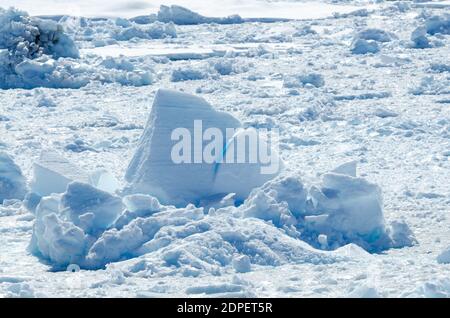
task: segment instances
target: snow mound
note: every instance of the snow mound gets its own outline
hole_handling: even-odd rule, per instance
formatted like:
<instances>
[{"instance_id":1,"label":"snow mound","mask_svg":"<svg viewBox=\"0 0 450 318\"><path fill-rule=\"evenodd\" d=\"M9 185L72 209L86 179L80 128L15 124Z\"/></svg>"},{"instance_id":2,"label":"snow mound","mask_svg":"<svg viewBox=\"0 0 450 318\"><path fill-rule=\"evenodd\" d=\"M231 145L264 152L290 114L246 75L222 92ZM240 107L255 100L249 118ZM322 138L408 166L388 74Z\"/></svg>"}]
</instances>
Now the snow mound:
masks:
<instances>
[{"instance_id":1,"label":"snow mound","mask_svg":"<svg viewBox=\"0 0 450 318\"><path fill-rule=\"evenodd\" d=\"M226 154L227 148L236 139L240 139L239 135L228 136L227 130L240 128L240 122L229 114L216 111L204 99L183 93L160 89L157 93L144 131L135 154L128 168L125 179L130 183L128 191L135 193L146 193L156 196L161 202L173 204L178 206L190 203L198 203L203 199L219 195L224 196L230 192L237 192L237 199L243 200L254 187L261 185L275 176L279 171L262 175L259 163L221 163L221 156ZM209 139L213 143L203 139L203 131L212 133ZM205 154L211 155L205 160ZM186 145L184 151L180 146ZM246 134L247 130L239 133ZM212 153L205 153L209 149ZM173 159L180 156L179 160ZM245 176L245 182L241 179Z\"/></svg>"},{"instance_id":2,"label":"snow mound","mask_svg":"<svg viewBox=\"0 0 450 318\"><path fill-rule=\"evenodd\" d=\"M92 269L102 268L109 263L137 257L136 261L145 260L145 264L161 275L181 273L186 276L197 276L201 271L217 274L229 266L240 272L251 270L251 264L276 266L292 262L301 263L326 264L351 258L338 253L316 250L304 242L287 235L281 230L257 218L237 218L232 215L224 214L206 215L203 208L197 208L192 205L179 209L172 206L159 206L160 211L145 217L136 217L121 228L114 225L105 231L100 231L105 225L104 221L110 222L114 214L108 214L107 218L98 214L119 207L117 199L78 183L71 183L69 191L62 196L53 195L43 198L37 209L32 241L30 247L33 253L51 262L56 268L63 269L70 264L77 264L83 268ZM134 264L130 270L136 272L145 268L133 269ZM101 223L94 222L98 216ZM83 196L73 196L79 194Z\"/></svg>"},{"instance_id":3,"label":"snow mound","mask_svg":"<svg viewBox=\"0 0 450 318\"><path fill-rule=\"evenodd\" d=\"M20 168L15 164L13 160L9 155L4 152L0 152L0 205L4 200L13 199L17 199L21 200L24 198L26 191L26 182Z\"/></svg>"},{"instance_id":4,"label":"snow mound","mask_svg":"<svg viewBox=\"0 0 450 318\"><path fill-rule=\"evenodd\" d=\"M244 23L241 17L237 15L233 15L228 17L219 18L213 17L206 17L199 14L181 6L176 5L166 6L161 4L157 17L158 21L165 22L172 22L178 25L193 25L206 23L229 24Z\"/></svg>"},{"instance_id":5,"label":"snow mound","mask_svg":"<svg viewBox=\"0 0 450 318\"><path fill-rule=\"evenodd\" d=\"M229 200L225 200L222 207L205 209L191 204L181 208L160 204L156 198L143 194L128 195L121 199L91 186L76 181L69 184L64 194L55 194L42 198L36 210L36 217L30 249L36 255L50 262L57 269L64 269L71 263L87 269L102 268L111 263L132 259L122 264L129 273L146 272L161 276L180 274L187 276L197 276L204 272L217 275L231 267L237 272L247 272L252 270L253 265L276 266L291 263L327 264L368 256L361 248L349 243L355 243L369 251L378 251L393 247L401 247L413 244L414 237L405 223L397 222L391 226L385 226L379 188L363 179L343 174L347 171L353 174L353 164L347 164L338 169L343 173L326 173L318 185L305 186L297 175L280 176L253 190L243 204L237 207Z\"/></svg>"}]
</instances>

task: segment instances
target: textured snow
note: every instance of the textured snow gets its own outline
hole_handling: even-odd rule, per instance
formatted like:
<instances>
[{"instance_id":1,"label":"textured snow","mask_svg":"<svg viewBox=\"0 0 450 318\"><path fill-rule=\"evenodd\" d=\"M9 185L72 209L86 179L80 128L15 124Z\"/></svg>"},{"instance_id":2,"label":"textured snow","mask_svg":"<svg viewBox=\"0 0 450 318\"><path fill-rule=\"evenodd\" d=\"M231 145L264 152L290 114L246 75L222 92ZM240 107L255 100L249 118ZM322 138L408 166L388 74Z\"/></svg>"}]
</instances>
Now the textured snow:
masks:
<instances>
[{"instance_id":1,"label":"textured snow","mask_svg":"<svg viewBox=\"0 0 450 318\"><path fill-rule=\"evenodd\" d=\"M0 58L0 99L0 178L17 194L0 202L0 297L175 297L450 297L448 254L449 237L449 150L450 127L448 1L344 1L286 1L207 2L184 0L138 6L117 1L97 2L79 0L75 3L3 0L2 6L14 5L45 17L30 17L20 11L1 11L1 21L18 20L17 29L2 23ZM208 101L217 112L230 114L243 128L279 128L279 154L285 164L283 174L239 197L233 193L207 196L200 192L181 202L147 191L125 192L125 176L129 162L138 149L154 99L160 88L187 93ZM162 22L156 18L161 5L180 5L193 11L194 24ZM48 42L33 45L38 27L53 40L55 35L70 38L80 56L65 57ZM200 78L171 81L177 70L201 72ZM40 160L41 153L50 150L59 153L59 160ZM242 17L233 24L218 24L233 14ZM186 179L179 178L170 192L190 184ZM237 184L227 182L226 193L238 189ZM32 189L36 182L44 191L43 197ZM351 54L357 41L363 54ZM34 164L41 164L41 175L35 176ZM13 30L28 41L10 35ZM210 184L208 194L217 193ZM205 20L196 25L200 14Z\"/></svg>"}]
</instances>

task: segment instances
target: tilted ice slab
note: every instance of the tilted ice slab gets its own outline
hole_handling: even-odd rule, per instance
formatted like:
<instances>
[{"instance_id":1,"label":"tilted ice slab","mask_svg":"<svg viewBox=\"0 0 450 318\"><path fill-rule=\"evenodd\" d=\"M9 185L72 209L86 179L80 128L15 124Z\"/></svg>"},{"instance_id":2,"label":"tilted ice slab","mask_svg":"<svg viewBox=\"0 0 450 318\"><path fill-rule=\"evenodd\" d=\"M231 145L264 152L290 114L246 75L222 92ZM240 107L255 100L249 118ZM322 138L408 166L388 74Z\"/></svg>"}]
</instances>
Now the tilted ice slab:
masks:
<instances>
[{"instance_id":1,"label":"tilted ice slab","mask_svg":"<svg viewBox=\"0 0 450 318\"><path fill-rule=\"evenodd\" d=\"M42 152L39 160L33 165L34 175L31 185L31 191L41 196L46 196L52 193L61 193L65 192L68 184L73 181L79 181L87 183L88 181L88 175L82 170L54 151L47 150Z\"/></svg>"},{"instance_id":2,"label":"tilted ice slab","mask_svg":"<svg viewBox=\"0 0 450 318\"><path fill-rule=\"evenodd\" d=\"M236 193L236 199L243 201L253 188L261 185L278 174L278 170L264 175L258 163L221 163L219 154L228 152L229 143L238 137L241 132L236 135L227 136L227 129L236 129L241 127L240 122L229 114L214 110L204 99L184 93L160 89L156 94L151 113L135 154L129 165L126 175L126 179L130 184L127 190L132 193L142 193L154 195L163 203L168 203L180 206L190 203L197 203L201 200L208 197L221 194ZM203 158L209 142L202 139L203 132L207 132L209 128L220 130L223 140L221 140L222 148L215 161L209 161ZM173 161L173 153L185 153L175 147L178 139L172 140L172 133L176 128L181 128L191 136L187 143L191 150L191 154L186 157L190 159L180 163ZM201 129L197 124L201 120ZM253 150L248 146L247 151Z\"/></svg>"},{"instance_id":3,"label":"tilted ice slab","mask_svg":"<svg viewBox=\"0 0 450 318\"><path fill-rule=\"evenodd\" d=\"M6 199L23 199L26 192L26 182L23 176L20 168L15 164L13 160L9 155L4 152L0 152L0 205Z\"/></svg>"}]
</instances>

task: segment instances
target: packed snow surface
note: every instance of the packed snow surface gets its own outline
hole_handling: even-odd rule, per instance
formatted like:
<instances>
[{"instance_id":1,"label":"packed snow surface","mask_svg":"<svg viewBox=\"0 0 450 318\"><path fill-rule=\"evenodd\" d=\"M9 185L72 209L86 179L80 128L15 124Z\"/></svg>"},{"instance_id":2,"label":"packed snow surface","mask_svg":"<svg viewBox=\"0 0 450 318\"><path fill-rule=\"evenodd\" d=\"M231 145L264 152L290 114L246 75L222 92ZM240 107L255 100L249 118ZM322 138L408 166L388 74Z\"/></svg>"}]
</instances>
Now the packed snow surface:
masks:
<instances>
[{"instance_id":1,"label":"packed snow surface","mask_svg":"<svg viewBox=\"0 0 450 318\"><path fill-rule=\"evenodd\" d=\"M184 0L142 3L76 1L70 4L53 1L1 1L0 17L0 206L0 297L78 296L156 297L160 296L221 297L326 296L355 297L450 297L449 264L450 146L449 1L234 1L208 2ZM282 170L261 177L259 164L228 165L218 160L193 166L171 162L172 128L184 127L192 134L194 119L203 119L204 128L240 128L238 133L221 141L226 146L252 130L278 130L278 154ZM224 146L222 155L231 150Z\"/></svg>"}]
</instances>

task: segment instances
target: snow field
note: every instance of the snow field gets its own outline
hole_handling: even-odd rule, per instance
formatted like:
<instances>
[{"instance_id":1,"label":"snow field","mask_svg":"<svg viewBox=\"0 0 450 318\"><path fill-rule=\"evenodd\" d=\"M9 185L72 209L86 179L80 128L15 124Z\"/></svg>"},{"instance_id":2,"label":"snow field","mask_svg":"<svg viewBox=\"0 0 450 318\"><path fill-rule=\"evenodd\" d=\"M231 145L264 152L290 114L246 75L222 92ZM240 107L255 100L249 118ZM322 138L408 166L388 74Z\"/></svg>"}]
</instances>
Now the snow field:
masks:
<instances>
[{"instance_id":1,"label":"snow field","mask_svg":"<svg viewBox=\"0 0 450 318\"><path fill-rule=\"evenodd\" d=\"M79 90L40 87L28 90L14 89L1 91L0 148L6 151L20 169L28 187L33 188L33 162L39 163L40 150L56 149L61 157L78 164L82 181L67 172L63 158L42 166L40 180L58 180L64 185L52 194L29 194L23 199L6 199L0 207L0 220L2 264L0 293L8 297L62 294L80 296L121 295L149 297L157 295L230 296L331 296L382 297L399 296L444 297L449 295L446 253L449 242L446 214L448 207L448 74L446 57L448 50L444 10L436 8L416 9L417 4L387 3L380 8L336 16L332 19L267 23L176 25L176 37L162 35L160 40L135 37L126 41L116 40L116 31L137 26L145 28L155 22L114 19L75 21L68 18L59 21L80 50L80 58L55 58L46 54L26 62L23 74L34 74L42 69L64 61L74 67L66 68L70 84L81 64ZM158 87L165 87L202 96L217 109L233 115L245 127L280 129L280 154L288 168L283 175L257 188L240 202L232 195L204 198L193 194L198 207L164 201L158 195L121 193L126 168L138 145ZM364 41L378 43L379 53L351 54L353 40L359 36ZM146 69L151 75L151 85L133 86L124 74L133 73ZM171 81L172 74L178 69L203 71L205 78ZM426 47L416 48L410 34L420 27L425 29ZM230 52L192 54L199 48L212 52L210 42L231 47ZM134 52L132 56L105 57L94 52L108 51L113 43L119 52ZM167 48L166 52L144 56L136 48L154 46ZM64 271L72 263L79 263L84 269L73 275ZM15 180L19 175L8 160L7 181ZM32 249L37 258L25 252L34 230ZM188 48L189 54L171 54L173 48ZM78 205L72 194L81 193L86 204ZM439 21L427 33L427 21ZM38 86L49 86L51 81L39 79ZM314 82L308 75L315 74L324 81ZM91 27L83 38L83 31L85 23ZM291 78L295 87L284 86ZM66 28L73 22L75 32ZM24 208L37 211L33 215Z\"/></svg>"}]
</instances>

